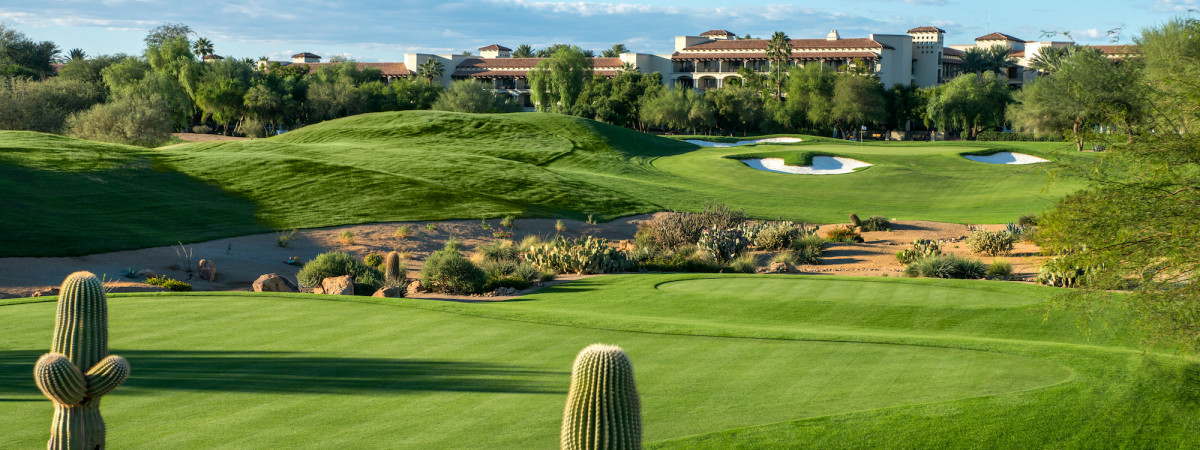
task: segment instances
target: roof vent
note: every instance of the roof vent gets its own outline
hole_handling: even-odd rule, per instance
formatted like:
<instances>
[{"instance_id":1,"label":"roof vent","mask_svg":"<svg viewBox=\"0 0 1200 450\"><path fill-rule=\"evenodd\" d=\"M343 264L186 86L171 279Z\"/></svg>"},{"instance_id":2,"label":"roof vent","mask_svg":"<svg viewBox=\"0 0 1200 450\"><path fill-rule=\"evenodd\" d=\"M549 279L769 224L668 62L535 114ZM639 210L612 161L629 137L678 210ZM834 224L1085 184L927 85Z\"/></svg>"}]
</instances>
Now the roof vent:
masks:
<instances>
[{"instance_id":1,"label":"roof vent","mask_svg":"<svg viewBox=\"0 0 1200 450\"><path fill-rule=\"evenodd\" d=\"M835 29L836 30L831 30L828 34L826 38L826 40L832 41L841 39L839 34L837 30Z\"/></svg>"}]
</instances>

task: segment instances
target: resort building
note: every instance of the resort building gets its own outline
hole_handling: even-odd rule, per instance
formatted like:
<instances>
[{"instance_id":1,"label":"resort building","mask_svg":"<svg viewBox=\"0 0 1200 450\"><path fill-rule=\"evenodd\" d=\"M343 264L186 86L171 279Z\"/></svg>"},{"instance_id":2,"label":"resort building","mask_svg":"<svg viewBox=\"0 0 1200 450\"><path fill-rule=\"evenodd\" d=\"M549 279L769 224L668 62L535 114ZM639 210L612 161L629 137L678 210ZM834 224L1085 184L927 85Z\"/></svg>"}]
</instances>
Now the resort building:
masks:
<instances>
[{"instance_id":1,"label":"resort building","mask_svg":"<svg viewBox=\"0 0 1200 450\"><path fill-rule=\"evenodd\" d=\"M953 49L957 52L960 59L962 52L972 48L989 48L997 46L1009 49L1011 58L1015 60L1016 65L1005 69L1000 75L1008 80L1009 84L1014 87L1018 87L1034 80L1038 76L1038 72L1029 68L1033 60L1041 54L1046 48L1063 48L1076 44L1068 41L1028 41L1003 33L996 32L975 38L975 44L959 45L952 45L945 50L949 51ZM1133 45L1093 45L1088 47L1097 49L1109 58L1120 60L1130 57L1136 53L1137 48Z\"/></svg>"}]
</instances>

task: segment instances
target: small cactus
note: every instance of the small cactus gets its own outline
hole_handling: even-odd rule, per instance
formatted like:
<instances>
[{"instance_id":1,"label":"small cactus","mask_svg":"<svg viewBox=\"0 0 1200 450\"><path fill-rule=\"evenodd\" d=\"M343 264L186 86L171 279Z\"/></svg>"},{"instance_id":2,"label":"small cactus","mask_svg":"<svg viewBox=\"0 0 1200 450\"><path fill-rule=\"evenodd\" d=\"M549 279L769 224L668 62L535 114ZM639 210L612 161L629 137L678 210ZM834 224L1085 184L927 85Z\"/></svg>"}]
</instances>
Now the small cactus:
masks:
<instances>
[{"instance_id":1,"label":"small cactus","mask_svg":"<svg viewBox=\"0 0 1200 450\"><path fill-rule=\"evenodd\" d=\"M862 223L860 219L856 214L852 213L851 213L849 217L851 222L854 227L858 227L862 226Z\"/></svg>"},{"instance_id":2,"label":"small cactus","mask_svg":"<svg viewBox=\"0 0 1200 450\"><path fill-rule=\"evenodd\" d=\"M401 268L400 262L401 258L399 252L393 251L387 254L384 260L384 267L385 283L390 286L398 286L403 283L406 274Z\"/></svg>"},{"instance_id":3,"label":"small cactus","mask_svg":"<svg viewBox=\"0 0 1200 450\"><path fill-rule=\"evenodd\" d=\"M99 410L100 397L112 391L126 380L130 372L130 366L123 357L108 354L106 298L102 284L93 273L77 272L66 277L60 290L54 334L50 352L39 358L34 369L34 379L40 391L55 403L48 449L103 449L105 445L105 426Z\"/></svg>"},{"instance_id":4,"label":"small cactus","mask_svg":"<svg viewBox=\"0 0 1200 450\"><path fill-rule=\"evenodd\" d=\"M582 350L574 362L570 387L566 403L561 434L561 448L565 450L586 449L641 449L641 424L640 403L631 362L620 347L602 344L593 344Z\"/></svg>"}]
</instances>

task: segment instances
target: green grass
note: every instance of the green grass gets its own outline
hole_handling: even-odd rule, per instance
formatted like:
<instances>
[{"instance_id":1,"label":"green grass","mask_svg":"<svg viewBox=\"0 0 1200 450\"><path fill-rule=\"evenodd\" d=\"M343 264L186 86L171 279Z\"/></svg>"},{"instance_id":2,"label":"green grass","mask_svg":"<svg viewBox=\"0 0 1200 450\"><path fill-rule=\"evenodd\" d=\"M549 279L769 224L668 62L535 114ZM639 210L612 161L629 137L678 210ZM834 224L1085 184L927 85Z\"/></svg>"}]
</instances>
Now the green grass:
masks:
<instances>
[{"instance_id":1,"label":"green grass","mask_svg":"<svg viewBox=\"0 0 1200 450\"><path fill-rule=\"evenodd\" d=\"M890 218L1000 224L1039 210L1082 184L1072 179L1050 185L1044 169L1055 166L1005 166L977 163L961 158L960 153L1012 149L1055 160L1093 157L1057 152L1055 143L875 143L865 146L809 136L805 143L714 149L572 117L539 113L480 115L425 111L411 111L360 115L316 124L268 139L181 144L147 150L24 132L0 132L0 194L9 213L0 222L0 256L57 256L173 244L263 231L389 221L491 218L504 216L585 218L593 212L598 220L669 209L698 210L705 201L716 199L746 210L752 216L824 223L843 221L850 212L883 215ZM815 154L845 156L871 162L875 166L845 175L807 176L754 171L729 156L749 153L801 161Z\"/></svg>"},{"instance_id":2,"label":"green grass","mask_svg":"<svg viewBox=\"0 0 1200 450\"><path fill-rule=\"evenodd\" d=\"M308 448L554 448L572 359L586 344L602 342L623 346L632 358L643 403L646 442L650 448L815 447L864 448L1029 447L1177 447L1191 445L1198 430L1195 363L1138 349L1119 323L1090 334L1080 332L1073 317L1056 313L1044 321L1037 304L1058 290L1028 285L979 281L661 274L613 276L579 280L506 303L471 303L247 293L114 295L110 302L111 348L130 359L134 373L127 384L105 398L103 408L113 448L303 447ZM55 305L14 300L0 305L0 432L7 445L26 449L45 442L51 410L31 382L31 365L47 347Z\"/></svg>"}]
</instances>

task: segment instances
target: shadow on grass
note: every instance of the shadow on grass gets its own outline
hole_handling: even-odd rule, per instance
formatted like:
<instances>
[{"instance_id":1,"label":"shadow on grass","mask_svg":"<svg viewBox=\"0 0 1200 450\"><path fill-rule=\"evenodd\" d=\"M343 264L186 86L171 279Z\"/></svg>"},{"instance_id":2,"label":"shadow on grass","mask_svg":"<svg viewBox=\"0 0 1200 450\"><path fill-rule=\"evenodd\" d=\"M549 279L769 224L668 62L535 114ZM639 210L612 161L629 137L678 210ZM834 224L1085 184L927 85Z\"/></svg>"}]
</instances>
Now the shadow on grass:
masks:
<instances>
[{"instance_id":1,"label":"shadow on grass","mask_svg":"<svg viewBox=\"0 0 1200 450\"><path fill-rule=\"evenodd\" d=\"M145 390L359 394L372 392L387 393L430 391L531 393L564 394L569 372L543 371L498 364L464 361L338 357L323 356L299 352L212 351L171 351L114 349L112 353L128 358L132 367L132 375L123 387ZM0 351L0 396L41 396L34 383L32 375L34 363L46 351L32 350ZM0 401L20 401L13 398L2 398Z\"/></svg>"}]
</instances>

